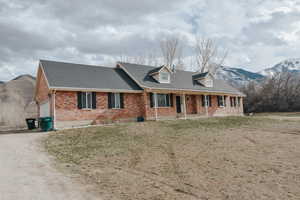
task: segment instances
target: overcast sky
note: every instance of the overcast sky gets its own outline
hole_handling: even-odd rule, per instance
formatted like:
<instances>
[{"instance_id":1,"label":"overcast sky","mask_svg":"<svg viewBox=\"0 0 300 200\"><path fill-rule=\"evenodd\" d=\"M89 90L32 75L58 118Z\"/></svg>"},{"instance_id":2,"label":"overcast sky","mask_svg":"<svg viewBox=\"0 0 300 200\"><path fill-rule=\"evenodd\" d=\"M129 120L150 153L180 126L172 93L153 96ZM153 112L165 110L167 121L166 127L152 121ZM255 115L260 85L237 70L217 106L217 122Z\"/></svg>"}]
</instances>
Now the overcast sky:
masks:
<instances>
[{"instance_id":1,"label":"overcast sky","mask_svg":"<svg viewBox=\"0 0 300 200\"><path fill-rule=\"evenodd\" d=\"M215 39L220 46L230 51L225 64L230 66L241 67L253 71L258 71L264 68L269 67L287 58L298 58L300 50L300 0L181 0L96 0L87 1L79 0L0 0L0 80L8 80L18 75L27 73L35 75L39 59L46 59L91 64L110 65L122 55L142 55L147 50L158 52L159 40L172 35L179 35L184 39L186 48L193 45L194 34Z\"/></svg>"}]
</instances>

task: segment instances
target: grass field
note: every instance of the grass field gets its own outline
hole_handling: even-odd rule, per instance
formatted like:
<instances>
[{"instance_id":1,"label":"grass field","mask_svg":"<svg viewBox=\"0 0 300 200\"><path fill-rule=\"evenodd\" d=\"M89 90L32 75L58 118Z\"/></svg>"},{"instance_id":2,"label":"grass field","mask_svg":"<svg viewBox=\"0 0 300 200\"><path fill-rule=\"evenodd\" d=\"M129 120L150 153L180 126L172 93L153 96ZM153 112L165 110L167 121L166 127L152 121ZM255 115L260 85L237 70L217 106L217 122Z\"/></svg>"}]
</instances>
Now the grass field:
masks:
<instances>
[{"instance_id":1,"label":"grass field","mask_svg":"<svg viewBox=\"0 0 300 200\"><path fill-rule=\"evenodd\" d=\"M278 120L261 117L234 117L186 120L134 123L101 127L67 130L51 133L45 142L46 148L50 154L54 156L67 173L80 175L84 182L91 184L95 190L105 199L226 199L300 199L300 121Z\"/></svg>"}]
</instances>

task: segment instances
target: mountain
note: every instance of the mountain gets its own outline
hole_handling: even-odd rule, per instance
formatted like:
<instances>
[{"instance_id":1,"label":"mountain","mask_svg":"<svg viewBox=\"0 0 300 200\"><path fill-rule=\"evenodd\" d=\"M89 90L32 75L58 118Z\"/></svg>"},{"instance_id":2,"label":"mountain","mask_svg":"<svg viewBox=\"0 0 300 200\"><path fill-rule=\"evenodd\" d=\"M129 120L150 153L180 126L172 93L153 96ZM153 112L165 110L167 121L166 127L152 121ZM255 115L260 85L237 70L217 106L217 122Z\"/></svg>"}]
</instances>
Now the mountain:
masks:
<instances>
[{"instance_id":1,"label":"mountain","mask_svg":"<svg viewBox=\"0 0 300 200\"><path fill-rule=\"evenodd\" d=\"M258 73L264 76L272 76L276 74L276 73L283 72L295 72L300 73L300 58L294 58L292 59L288 59L281 62L270 68L268 68L259 72Z\"/></svg>"},{"instance_id":2,"label":"mountain","mask_svg":"<svg viewBox=\"0 0 300 200\"><path fill-rule=\"evenodd\" d=\"M242 69L243 68L238 68L223 66L218 69L216 73L216 78L221 79L226 81L233 86L239 88L247 84L252 81L259 82L265 78L268 77L275 75L276 73L285 72L293 72L297 74L300 74L300 58L295 58L291 59L288 59L281 62L270 68L267 68L261 71L254 73L256 72L252 72Z\"/></svg>"},{"instance_id":3,"label":"mountain","mask_svg":"<svg viewBox=\"0 0 300 200\"><path fill-rule=\"evenodd\" d=\"M0 84L0 130L10 127L15 127L13 128L22 127L26 127L25 119L31 117L36 117L37 113L37 107L33 99L34 94L35 82L36 82L35 78L29 75L22 75L10 81Z\"/></svg>"},{"instance_id":4,"label":"mountain","mask_svg":"<svg viewBox=\"0 0 300 200\"><path fill-rule=\"evenodd\" d=\"M238 88L247 84L252 81L259 81L263 79L264 77L263 75L245 70L241 68L238 68L228 67L223 66L219 68L216 73L216 78L221 79L226 81L233 86Z\"/></svg>"}]
</instances>

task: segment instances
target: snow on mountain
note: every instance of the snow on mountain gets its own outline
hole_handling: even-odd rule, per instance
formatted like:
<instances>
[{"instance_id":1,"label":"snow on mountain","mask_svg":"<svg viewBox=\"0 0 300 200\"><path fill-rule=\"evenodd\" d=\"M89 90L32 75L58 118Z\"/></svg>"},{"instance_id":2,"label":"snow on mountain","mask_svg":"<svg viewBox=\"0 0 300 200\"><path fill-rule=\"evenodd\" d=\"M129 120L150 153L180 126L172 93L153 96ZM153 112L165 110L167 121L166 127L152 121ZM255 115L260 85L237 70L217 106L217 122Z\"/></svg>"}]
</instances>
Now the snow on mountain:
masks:
<instances>
[{"instance_id":1,"label":"snow on mountain","mask_svg":"<svg viewBox=\"0 0 300 200\"><path fill-rule=\"evenodd\" d=\"M222 67L219 68L216 73L216 78L224 80L233 86L239 88L247 84L252 81L258 81L264 78L264 76L258 73L251 72L240 68L235 68L222 66Z\"/></svg>"},{"instance_id":2,"label":"snow on mountain","mask_svg":"<svg viewBox=\"0 0 300 200\"><path fill-rule=\"evenodd\" d=\"M258 73L264 76L272 76L276 74L276 73L285 72L299 72L300 74L300 58L296 58L292 59L288 59L279 63L274 66L270 68L268 68L259 72Z\"/></svg>"}]
</instances>

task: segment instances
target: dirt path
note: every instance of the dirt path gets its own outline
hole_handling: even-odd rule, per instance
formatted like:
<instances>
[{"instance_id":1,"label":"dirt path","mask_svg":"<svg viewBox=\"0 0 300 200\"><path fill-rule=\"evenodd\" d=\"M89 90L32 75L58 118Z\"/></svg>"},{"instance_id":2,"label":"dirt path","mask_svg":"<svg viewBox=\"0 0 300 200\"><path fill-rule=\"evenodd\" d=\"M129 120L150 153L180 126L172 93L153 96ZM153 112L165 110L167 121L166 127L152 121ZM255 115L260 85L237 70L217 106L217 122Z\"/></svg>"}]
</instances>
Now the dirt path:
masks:
<instances>
[{"instance_id":1,"label":"dirt path","mask_svg":"<svg viewBox=\"0 0 300 200\"><path fill-rule=\"evenodd\" d=\"M14 134L0 135L0 200L14 200L18 199L27 200L69 200L67 199L78 200L99 199L93 194L89 190L88 186L83 186L78 183L74 182L74 178L68 177L55 170L51 165L50 159L42 150L39 141L46 135L43 133L29 133L25 134Z\"/></svg>"}]
</instances>

